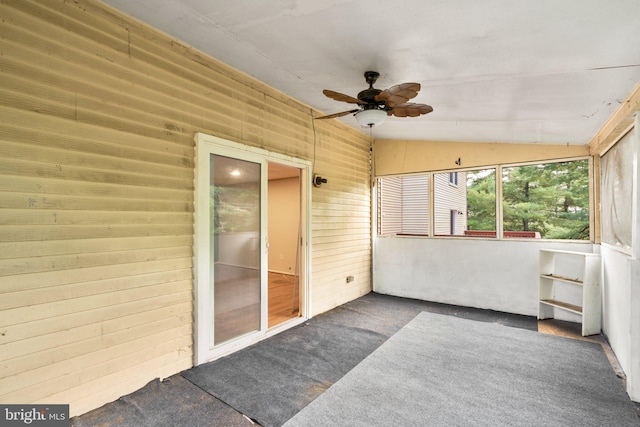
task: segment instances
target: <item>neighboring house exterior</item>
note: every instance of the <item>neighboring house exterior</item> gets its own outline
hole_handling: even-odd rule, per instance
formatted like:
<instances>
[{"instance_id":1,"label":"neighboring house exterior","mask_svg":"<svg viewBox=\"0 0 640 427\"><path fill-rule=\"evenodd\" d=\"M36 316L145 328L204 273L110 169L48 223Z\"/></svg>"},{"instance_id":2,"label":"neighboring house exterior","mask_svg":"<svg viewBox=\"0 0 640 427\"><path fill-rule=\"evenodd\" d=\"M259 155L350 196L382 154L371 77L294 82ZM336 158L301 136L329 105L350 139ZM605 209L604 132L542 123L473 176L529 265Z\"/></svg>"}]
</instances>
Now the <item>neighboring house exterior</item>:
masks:
<instances>
[{"instance_id":1,"label":"neighboring house exterior","mask_svg":"<svg viewBox=\"0 0 640 427\"><path fill-rule=\"evenodd\" d=\"M429 192L429 174L387 177L378 180L378 235L430 235L429 205L431 200ZM466 214L467 202L466 192L467 188L465 171L455 172L434 174L434 192L433 197L435 221L434 226L434 234L438 236L458 235L462 237L467 228Z\"/></svg>"},{"instance_id":2,"label":"neighboring house exterior","mask_svg":"<svg viewBox=\"0 0 640 427\"><path fill-rule=\"evenodd\" d=\"M434 197L435 235L455 235L462 236L467 228L467 193L466 172L460 171L434 174Z\"/></svg>"}]
</instances>

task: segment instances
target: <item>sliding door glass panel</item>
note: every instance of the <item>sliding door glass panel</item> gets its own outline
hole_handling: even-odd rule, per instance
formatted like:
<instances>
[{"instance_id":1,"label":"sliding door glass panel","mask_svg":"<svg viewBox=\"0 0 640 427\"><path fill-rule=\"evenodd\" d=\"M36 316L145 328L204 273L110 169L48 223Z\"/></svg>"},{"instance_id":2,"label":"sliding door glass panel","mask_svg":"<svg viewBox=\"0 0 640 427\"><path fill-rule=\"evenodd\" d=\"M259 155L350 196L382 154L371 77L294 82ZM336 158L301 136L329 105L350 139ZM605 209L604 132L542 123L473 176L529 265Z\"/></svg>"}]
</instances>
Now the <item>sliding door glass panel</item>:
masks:
<instances>
[{"instance_id":1,"label":"sliding door glass panel","mask_svg":"<svg viewBox=\"0 0 640 427\"><path fill-rule=\"evenodd\" d=\"M216 346L260 329L261 311L261 259L260 255L261 241L260 225L261 187L261 164L212 154L210 158L210 226L211 282L212 315L211 342Z\"/></svg>"}]
</instances>

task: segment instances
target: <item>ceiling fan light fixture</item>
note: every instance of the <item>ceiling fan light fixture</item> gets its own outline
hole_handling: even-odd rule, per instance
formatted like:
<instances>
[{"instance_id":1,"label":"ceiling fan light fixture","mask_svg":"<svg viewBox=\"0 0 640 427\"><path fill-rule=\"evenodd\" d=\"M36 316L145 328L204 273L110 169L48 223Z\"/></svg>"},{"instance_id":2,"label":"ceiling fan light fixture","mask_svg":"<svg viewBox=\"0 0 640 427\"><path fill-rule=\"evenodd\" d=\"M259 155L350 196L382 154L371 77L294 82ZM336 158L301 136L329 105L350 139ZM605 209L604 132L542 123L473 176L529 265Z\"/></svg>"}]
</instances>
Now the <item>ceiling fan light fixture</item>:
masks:
<instances>
[{"instance_id":1,"label":"ceiling fan light fixture","mask_svg":"<svg viewBox=\"0 0 640 427\"><path fill-rule=\"evenodd\" d=\"M355 118L362 127L371 127L381 125L385 120L387 116L386 111L379 109L365 109L355 114Z\"/></svg>"}]
</instances>

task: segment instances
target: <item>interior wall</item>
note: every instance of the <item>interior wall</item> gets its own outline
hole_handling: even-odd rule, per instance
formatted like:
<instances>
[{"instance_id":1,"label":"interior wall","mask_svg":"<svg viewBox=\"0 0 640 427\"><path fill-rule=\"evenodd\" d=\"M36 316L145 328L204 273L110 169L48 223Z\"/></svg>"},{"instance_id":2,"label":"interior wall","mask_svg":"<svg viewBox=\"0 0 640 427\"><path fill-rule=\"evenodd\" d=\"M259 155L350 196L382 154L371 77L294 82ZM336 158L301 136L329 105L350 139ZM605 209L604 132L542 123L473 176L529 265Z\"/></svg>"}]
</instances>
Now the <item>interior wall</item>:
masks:
<instances>
[{"instance_id":1,"label":"interior wall","mask_svg":"<svg viewBox=\"0 0 640 427\"><path fill-rule=\"evenodd\" d=\"M218 252L216 262L227 265L241 268L256 269L260 269L260 258L259 254L260 248L260 236L258 232L226 232L217 234L220 246L226 250Z\"/></svg>"},{"instance_id":2,"label":"interior wall","mask_svg":"<svg viewBox=\"0 0 640 427\"><path fill-rule=\"evenodd\" d=\"M268 210L269 224L268 230L269 248L269 271L287 274L296 274L297 252L297 243L299 239L300 213L300 178L269 180L268 192L269 202Z\"/></svg>"},{"instance_id":3,"label":"interior wall","mask_svg":"<svg viewBox=\"0 0 640 427\"><path fill-rule=\"evenodd\" d=\"M321 114L275 90L94 0L22 0L1 2L2 76L0 83L0 374L0 400L4 403L70 403L72 417L138 389L155 378L164 378L192 366L193 292L192 282L194 134L200 132L314 162L314 169L330 182L312 191L311 255L311 315L317 314L371 291L369 137L336 121L312 122L312 117ZM346 284L345 276L353 275L355 280Z\"/></svg>"}]
</instances>

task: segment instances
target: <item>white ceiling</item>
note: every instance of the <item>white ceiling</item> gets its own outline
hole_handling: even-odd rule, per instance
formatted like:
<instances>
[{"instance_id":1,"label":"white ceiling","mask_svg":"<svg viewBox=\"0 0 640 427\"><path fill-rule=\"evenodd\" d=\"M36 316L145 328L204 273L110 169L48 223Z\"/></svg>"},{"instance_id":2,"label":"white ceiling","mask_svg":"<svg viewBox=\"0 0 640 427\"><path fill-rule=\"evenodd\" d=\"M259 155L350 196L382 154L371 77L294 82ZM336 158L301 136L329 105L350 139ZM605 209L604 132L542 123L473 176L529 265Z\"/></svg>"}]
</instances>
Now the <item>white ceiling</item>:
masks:
<instances>
[{"instance_id":1,"label":"white ceiling","mask_svg":"<svg viewBox=\"0 0 640 427\"><path fill-rule=\"evenodd\" d=\"M421 82L422 90L412 102L431 104L435 112L416 118L388 118L386 122L372 131L378 139L400 139L587 144L640 80L640 0L249 0L219 1L205 0L102 0L115 7L307 104L327 114L353 109L353 105L330 100L321 93L325 88L353 96L367 87L362 74L367 70L376 70L381 75L375 87L381 89L405 82ZM363 131L351 115L338 119Z\"/></svg>"}]
</instances>

